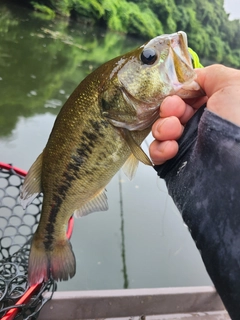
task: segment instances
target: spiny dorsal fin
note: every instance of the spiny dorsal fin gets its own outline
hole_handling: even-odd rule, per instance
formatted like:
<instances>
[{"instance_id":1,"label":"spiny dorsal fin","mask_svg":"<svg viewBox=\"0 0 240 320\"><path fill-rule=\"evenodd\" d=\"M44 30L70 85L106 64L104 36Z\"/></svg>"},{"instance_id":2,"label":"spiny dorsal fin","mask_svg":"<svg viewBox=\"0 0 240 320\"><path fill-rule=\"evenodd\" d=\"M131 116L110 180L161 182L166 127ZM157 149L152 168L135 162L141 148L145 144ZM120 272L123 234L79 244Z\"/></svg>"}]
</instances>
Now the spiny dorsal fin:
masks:
<instances>
[{"instance_id":1,"label":"spiny dorsal fin","mask_svg":"<svg viewBox=\"0 0 240 320\"><path fill-rule=\"evenodd\" d=\"M33 164L28 172L23 184L20 194L20 202L24 209L28 206L41 191L41 179L42 159L42 153L41 153Z\"/></svg>"},{"instance_id":2,"label":"spiny dorsal fin","mask_svg":"<svg viewBox=\"0 0 240 320\"><path fill-rule=\"evenodd\" d=\"M132 154L130 156L124 164L122 168L122 169L125 174L129 179L130 180L132 180L135 175L138 165L139 162L136 157Z\"/></svg>"},{"instance_id":3,"label":"spiny dorsal fin","mask_svg":"<svg viewBox=\"0 0 240 320\"><path fill-rule=\"evenodd\" d=\"M124 131L124 137L133 154L138 160L147 165L153 166L151 161L144 151L142 150L141 146L139 146L132 136L131 132L129 130L123 129Z\"/></svg>"},{"instance_id":4,"label":"spiny dorsal fin","mask_svg":"<svg viewBox=\"0 0 240 320\"><path fill-rule=\"evenodd\" d=\"M85 216L89 214L90 213L98 211L104 211L108 210L108 206L107 197L105 191L105 189L102 189L96 196L82 206L78 209L74 211L74 214L77 218Z\"/></svg>"}]
</instances>

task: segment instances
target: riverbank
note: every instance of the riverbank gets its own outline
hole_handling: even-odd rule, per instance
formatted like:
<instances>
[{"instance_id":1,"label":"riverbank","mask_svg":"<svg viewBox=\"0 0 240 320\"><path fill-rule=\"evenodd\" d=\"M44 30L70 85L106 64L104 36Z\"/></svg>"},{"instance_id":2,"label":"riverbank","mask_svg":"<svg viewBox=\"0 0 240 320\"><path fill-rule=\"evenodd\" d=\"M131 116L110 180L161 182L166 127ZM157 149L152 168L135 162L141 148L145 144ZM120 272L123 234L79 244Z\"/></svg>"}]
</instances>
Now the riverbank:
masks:
<instances>
[{"instance_id":1,"label":"riverbank","mask_svg":"<svg viewBox=\"0 0 240 320\"><path fill-rule=\"evenodd\" d=\"M89 25L94 25L99 26L122 33L136 36L146 40L164 33L172 33L182 29L188 34L189 44L201 57L231 66L240 67L240 31L240 24L239 20L228 21L229 16L225 11L223 4L223 0L218 0L211 2L204 0L188 1L187 7L184 0L172 0L168 1L158 0L153 1L149 0L134 0L130 1L126 0L87 0L37 0L33 1L29 0L24 0L21 4L29 6L45 19L55 19L60 16L69 19L85 19Z\"/></svg>"}]
</instances>

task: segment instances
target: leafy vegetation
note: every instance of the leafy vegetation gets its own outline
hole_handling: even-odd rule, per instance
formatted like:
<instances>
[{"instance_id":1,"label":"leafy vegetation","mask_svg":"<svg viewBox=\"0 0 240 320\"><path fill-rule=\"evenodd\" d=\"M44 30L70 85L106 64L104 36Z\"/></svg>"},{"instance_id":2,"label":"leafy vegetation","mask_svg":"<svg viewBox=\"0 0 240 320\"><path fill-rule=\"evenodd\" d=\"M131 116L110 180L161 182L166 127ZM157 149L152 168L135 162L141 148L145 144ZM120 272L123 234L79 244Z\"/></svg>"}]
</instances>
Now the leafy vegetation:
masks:
<instances>
[{"instance_id":1,"label":"leafy vegetation","mask_svg":"<svg viewBox=\"0 0 240 320\"><path fill-rule=\"evenodd\" d=\"M105 30L97 27L77 23L63 19L50 20L41 18L47 13L36 13L30 10L11 5L7 0L5 4L0 3L0 78L0 93L1 97L0 106L0 137L10 135L20 117L31 117L35 114L41 114L47 112L57 114L67 98L79 83L85 77L101 64L142 44L142 40L129 38L124 34Z\"/></svg>"},{"instance_id":2,"label":"leafy vegetation","mask_svg":"<svg viewBox=\"0 0 240 320\"><path fill-rule=\"evenodd\" d=\"M207 59L237 67L240 67L240 20L229 21L228 16L223 7L224 0L133 0L39 0L31 3L36 10L41 10L46 13L46 6L50 8L49 15L52 11L64 16L85 17L92 23L103 26L116 31L131 34L145 38L150 38L163 33L171 33L179 30L183 30L187 32L190 46L202 57Z\"/></svg>"}]
</instances>

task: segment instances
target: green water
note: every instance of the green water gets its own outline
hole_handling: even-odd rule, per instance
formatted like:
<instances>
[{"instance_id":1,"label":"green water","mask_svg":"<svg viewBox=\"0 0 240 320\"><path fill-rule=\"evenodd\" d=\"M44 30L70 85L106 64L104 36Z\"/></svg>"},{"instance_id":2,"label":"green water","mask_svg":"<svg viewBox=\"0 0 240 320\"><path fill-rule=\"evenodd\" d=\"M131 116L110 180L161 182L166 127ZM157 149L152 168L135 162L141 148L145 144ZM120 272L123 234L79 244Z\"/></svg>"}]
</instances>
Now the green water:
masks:
<instances>
[{"instance_id":1,"label":"green water","mask_svg":"<svg viewBox=\"0 0 240 320\"><path fill-rule=\"evenodd\" d=\"M27 9L1 1L0 8L0 161L10 163L27 170L44 147L56 116L64 102L81 80L100 64L141 44L141 40L130 38L120 34L109 32L91 27L84 21L68 24L66 20L47 21ZM167 192L164 182L158 179L153 169L140 164L135 180L129 182L122 172L118 173L107 187L109 203L108 212L95 213L75 221L74 233L71 239L77 262L77 273L73 279L59 284L59 290L80 290L182 286L207 285L211 283L203 265L198 252L179 214ZM147 151L147 144L143 145Z\"/></svg>"}]
</instances>

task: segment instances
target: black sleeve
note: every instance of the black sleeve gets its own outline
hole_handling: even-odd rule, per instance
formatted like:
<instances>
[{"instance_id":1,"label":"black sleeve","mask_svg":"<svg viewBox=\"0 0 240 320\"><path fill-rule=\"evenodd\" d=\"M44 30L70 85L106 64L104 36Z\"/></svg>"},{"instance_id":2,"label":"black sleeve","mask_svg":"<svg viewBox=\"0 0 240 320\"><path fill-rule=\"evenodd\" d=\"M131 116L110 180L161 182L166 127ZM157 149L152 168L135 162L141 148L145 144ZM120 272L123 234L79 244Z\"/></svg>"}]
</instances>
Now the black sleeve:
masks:
<instances>
[{"instance_id":1,"label":"black sleeve","mask_svg":"<svg viewBox=\"0 0 240 320\"><path fill-rule=\"evenodd\" d=\"M208 273L212 280L222 300L232 319L240 319L240 127L223 119L206 109L202 107L188 123L179 142L179 152L176 157L159 166L155 166L159 176L165 180L170 194L183 217L199 250Z\"/></svg>"}]
</instances>

